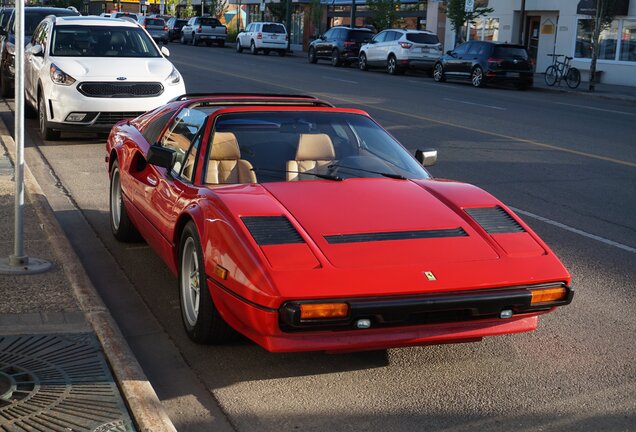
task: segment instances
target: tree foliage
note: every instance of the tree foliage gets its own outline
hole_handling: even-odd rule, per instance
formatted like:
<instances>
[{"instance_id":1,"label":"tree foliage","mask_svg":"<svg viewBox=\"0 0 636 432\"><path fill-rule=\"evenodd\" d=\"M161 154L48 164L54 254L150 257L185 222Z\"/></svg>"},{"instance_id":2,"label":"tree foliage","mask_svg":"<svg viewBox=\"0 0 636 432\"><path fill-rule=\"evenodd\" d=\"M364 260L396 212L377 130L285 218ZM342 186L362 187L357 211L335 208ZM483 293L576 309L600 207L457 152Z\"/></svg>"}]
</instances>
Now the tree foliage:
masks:
<instances>
[{"instance_id":1,"label":"tree foliage","mask_svg":"<svg viewBox=\"0 0 636 432\"><path fill-rule=\"evenodd\" d=\"M227 0L202 0L204 8L205 14L218 18L224 14L227 9L228 5Z\"/></svg>"},{"instance_id":2,"label":"tree foliage","mask_svg":"<svg viewBox=\"0 0 636 432\"><path fill-rule=\"evenodd\" d=\"M281 1L277 3L267 3L267 9L272 18L272 21L277 22L284 22L286 17L286 1Z\"/></svg>"},{"instance_id":3,"label":"tree foliage","mask_svg":"<svg viewBox=\"0 0 636 432\"><path fill-rule=\"evenodd\" d=\"M367 0L367 7L371 15L371 22L379 32L384 29L393 27L397 20L397 13L399 6L399 0Z\"/></svg>"},{"instance_id":4,"label":"tree foliage","mask_svg":"<svg viewBox=\"0 0 636 432\"><path fill-rule=\"evenodd\" d=\"M321 0L311 0L311 11L310 16L312 28L313 28L314 36L318 36L321 32L322 19L323 15L323 11L321 3Z\"/></svg>"},{"instance_id":5,"label":"tree foliage","mask_svg":"<svg viewBox=\"0 0 636 432\"><path fill-rule=\"evenodd\" d=\"M486 6L487 1L475 1L475 7L473 12L465 12L465 0L447 0L446 5L446 14L451 24L451 27L455 34L455 46L465 41L465 40L462 34L462 29L468 21L472 23L479 17L492 13L495 10Z\"/></svg>"}]
</instances>

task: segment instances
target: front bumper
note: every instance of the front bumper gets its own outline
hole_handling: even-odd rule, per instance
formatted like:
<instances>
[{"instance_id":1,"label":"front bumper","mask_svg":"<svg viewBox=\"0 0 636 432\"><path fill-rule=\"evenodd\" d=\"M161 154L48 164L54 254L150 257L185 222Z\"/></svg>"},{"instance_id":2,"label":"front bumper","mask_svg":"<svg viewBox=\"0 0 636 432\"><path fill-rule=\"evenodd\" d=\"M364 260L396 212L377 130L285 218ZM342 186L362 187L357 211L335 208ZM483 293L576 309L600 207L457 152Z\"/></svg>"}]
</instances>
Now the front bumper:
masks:
<instances>
[{"instance_id":1,"label":"front bumper","mask_svg":"<svg viewBox=\"0 0 636 432\"><path fill-rule=\"evenodd\" d=\"M486 336L531 331L537 327L538 315L571 302L574 293L568 286L566 298L561 302L542 307L530 307L530 293L527 287L429 296L387 297L348 299L337 299L349 303L350 313L346 319L327 322L301 322L294 309L298 302L287 302L278 310L265 308L245 300L213 280L209 278L208 286L214 302L224 319L233 327L269 351L279 352L296 351L345 351L378 349L406 346L477 341ZM359 319L369 319L372 327L365 329L356 329L355 322ZM513 311L510 318L499 318L501 311Z\"/></svg>"}]
</instances>

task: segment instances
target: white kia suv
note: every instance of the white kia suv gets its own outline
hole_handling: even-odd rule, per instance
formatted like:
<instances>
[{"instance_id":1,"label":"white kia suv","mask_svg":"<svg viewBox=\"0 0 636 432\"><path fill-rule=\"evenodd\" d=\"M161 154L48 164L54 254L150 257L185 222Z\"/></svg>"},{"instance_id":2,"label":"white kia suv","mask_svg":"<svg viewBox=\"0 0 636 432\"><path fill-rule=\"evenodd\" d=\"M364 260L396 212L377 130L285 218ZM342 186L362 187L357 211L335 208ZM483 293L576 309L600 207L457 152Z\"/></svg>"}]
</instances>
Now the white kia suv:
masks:
<instances>
[{"instance_id":1,"label":"white kia suv","mask_svg":"<svg viewBox=\"0 0 636 432\"><path fill-rule=\"evenodd\" d=\"M442 47L436 34L428 31L393 29L388 29L379 33L368 43L361 47L359 55L359 69L364 70L374 67L385 68L389 74L401 74L407 69L422 69L431 72L435 64L442 54Z\"/></svg>"},{"instance_id":2,"label":"white kia suv","mask_svg":"<svg viewBox=\"0 0 636 432\"><path fill-rule=\"evenodd\" d=\"M166 58L170 52L164 47L159 49L147 32L140 25L125 20L99 17L57 17L49 16L39 24L25 50L25 98L32 112L38 112L41 135L47 140L58 139L62 130L74 131L107 132L117 122L126 118L133 118L185 93L185 85L179 72Z\"/></svg>"}]
</instances>

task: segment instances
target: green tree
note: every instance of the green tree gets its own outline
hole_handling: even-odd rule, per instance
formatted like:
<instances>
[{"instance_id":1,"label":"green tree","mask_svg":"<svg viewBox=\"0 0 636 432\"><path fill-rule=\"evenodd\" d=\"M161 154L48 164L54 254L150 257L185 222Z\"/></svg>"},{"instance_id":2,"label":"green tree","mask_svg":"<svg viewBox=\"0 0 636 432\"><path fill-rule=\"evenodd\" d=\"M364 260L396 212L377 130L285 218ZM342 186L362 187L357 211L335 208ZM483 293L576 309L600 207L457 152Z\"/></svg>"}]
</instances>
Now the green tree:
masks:
<instances>
[{"instance_id":1,"label":"green tree","mask_svg":"<svg viewBox=\"0 0 636 432\"><path fill-rule=\"evenodd\" d=\"M592 25L593 25L592 38L592 53L590 67L589 91L594 93L596 85L596 75L597 61L600 49L600 36L603 31L609 28L617 13L616 14L617 0L596 0L596 5L595 16Z\"/></svg>"},{"instance_id":2,"label":"green tree","mask_svg":"<svg viewBox=\"0 0 636 432\"><path fill-rule=\"evenodd\" d=\"M267 9L272 18L272 21L277 22L284 22L286 15L286 2L282 1L276 3L267 3Z\"/></svg>"},{"instance_id":3,"label":"green tree","mask_svg":"<svg viewBox=\"0 0 636 432\"><path fill-rule=\"evenodd\" d=\"M218 18L222 16L226 10L228 6L227 0L203 0L204 4L205 13L214 17Z\"/></svg>"},{"instance_id":4,"label":"green tree","mask_svg":"<svg viewBox=\"0 0 636 432\"><path fill-rule=\"evenodd\" d=\"M455 34L454 46L456 46L464 41L464 39L461 31L464 25L468 22L473 23L478 17L492 13L494 9L484 6L484 1L475 0L475 6L473 12L465 12L465 0L447 0L446 5L446 14L451 24L451 27Z\"/></svg>"},{"instance_id":5,"label":"green tree","mask_svg":"<svg viewBox=\"0 0 636 432\"><path fill-rule=\"evenodd\" d=\"M313 30L314 36L318 36L321 32L322 19L323 15L323 10L321 4L321 0L311 0L311 8L310 17Z\"/></svg>"},{"instance_id":6,"label":"green tree","mask_svg":"<svg viewBox=\"0 0 636 432\"><path fill-rule=\"evenodd\" d=\"M397 11L399 7L399 0L367 0L367 7L371 15L371 22L379 32L384 29L393 27L397 19Z\"/></svg>"}]
</instances>

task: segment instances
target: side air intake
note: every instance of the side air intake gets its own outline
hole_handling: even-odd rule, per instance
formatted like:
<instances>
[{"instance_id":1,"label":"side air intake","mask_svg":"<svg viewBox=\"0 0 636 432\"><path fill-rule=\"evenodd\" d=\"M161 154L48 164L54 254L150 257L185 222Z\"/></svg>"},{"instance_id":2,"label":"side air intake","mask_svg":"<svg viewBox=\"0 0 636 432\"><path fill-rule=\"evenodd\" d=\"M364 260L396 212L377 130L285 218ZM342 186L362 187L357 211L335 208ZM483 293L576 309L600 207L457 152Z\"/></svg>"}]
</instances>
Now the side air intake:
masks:
<instances>
[{"instance_id":1,"label":"side air intake","mask_svg":"<svg viewBox=\"0 0 636 432\"><path fill-rule=\"evenodd\" d=\"M463 237L468 235L461 227L450 229L428 230L393 232L361 233L355 234L328 235L324 237L328 243L333 244L355 243L381 241L400 240L407 240L452 237Z\"/></svg>"},{"instance_id":2,"label":"side air intake","mask_svg":"<svg viewBox=\"0 0 636 432\"><path fill-rule=\"evenodd\" d=\"M287 244L304 243L303 239L287 218L284 216L245 216L240 218L258 245L262 246L269 245L278 245Z\"/></svg>"},{"instance_id":3,"label":"side air intake","mask_svg":"<svg viewBox=\"0 0 636 432\"><path fill-rule=\"evenodd\" d=\"M511 215L507 213L504 209L499 206L484 208L478 208L464 209L488 234L495 234L514 233L525 232L525 229L513 219Z\"/></svg>"}]
</instances>

